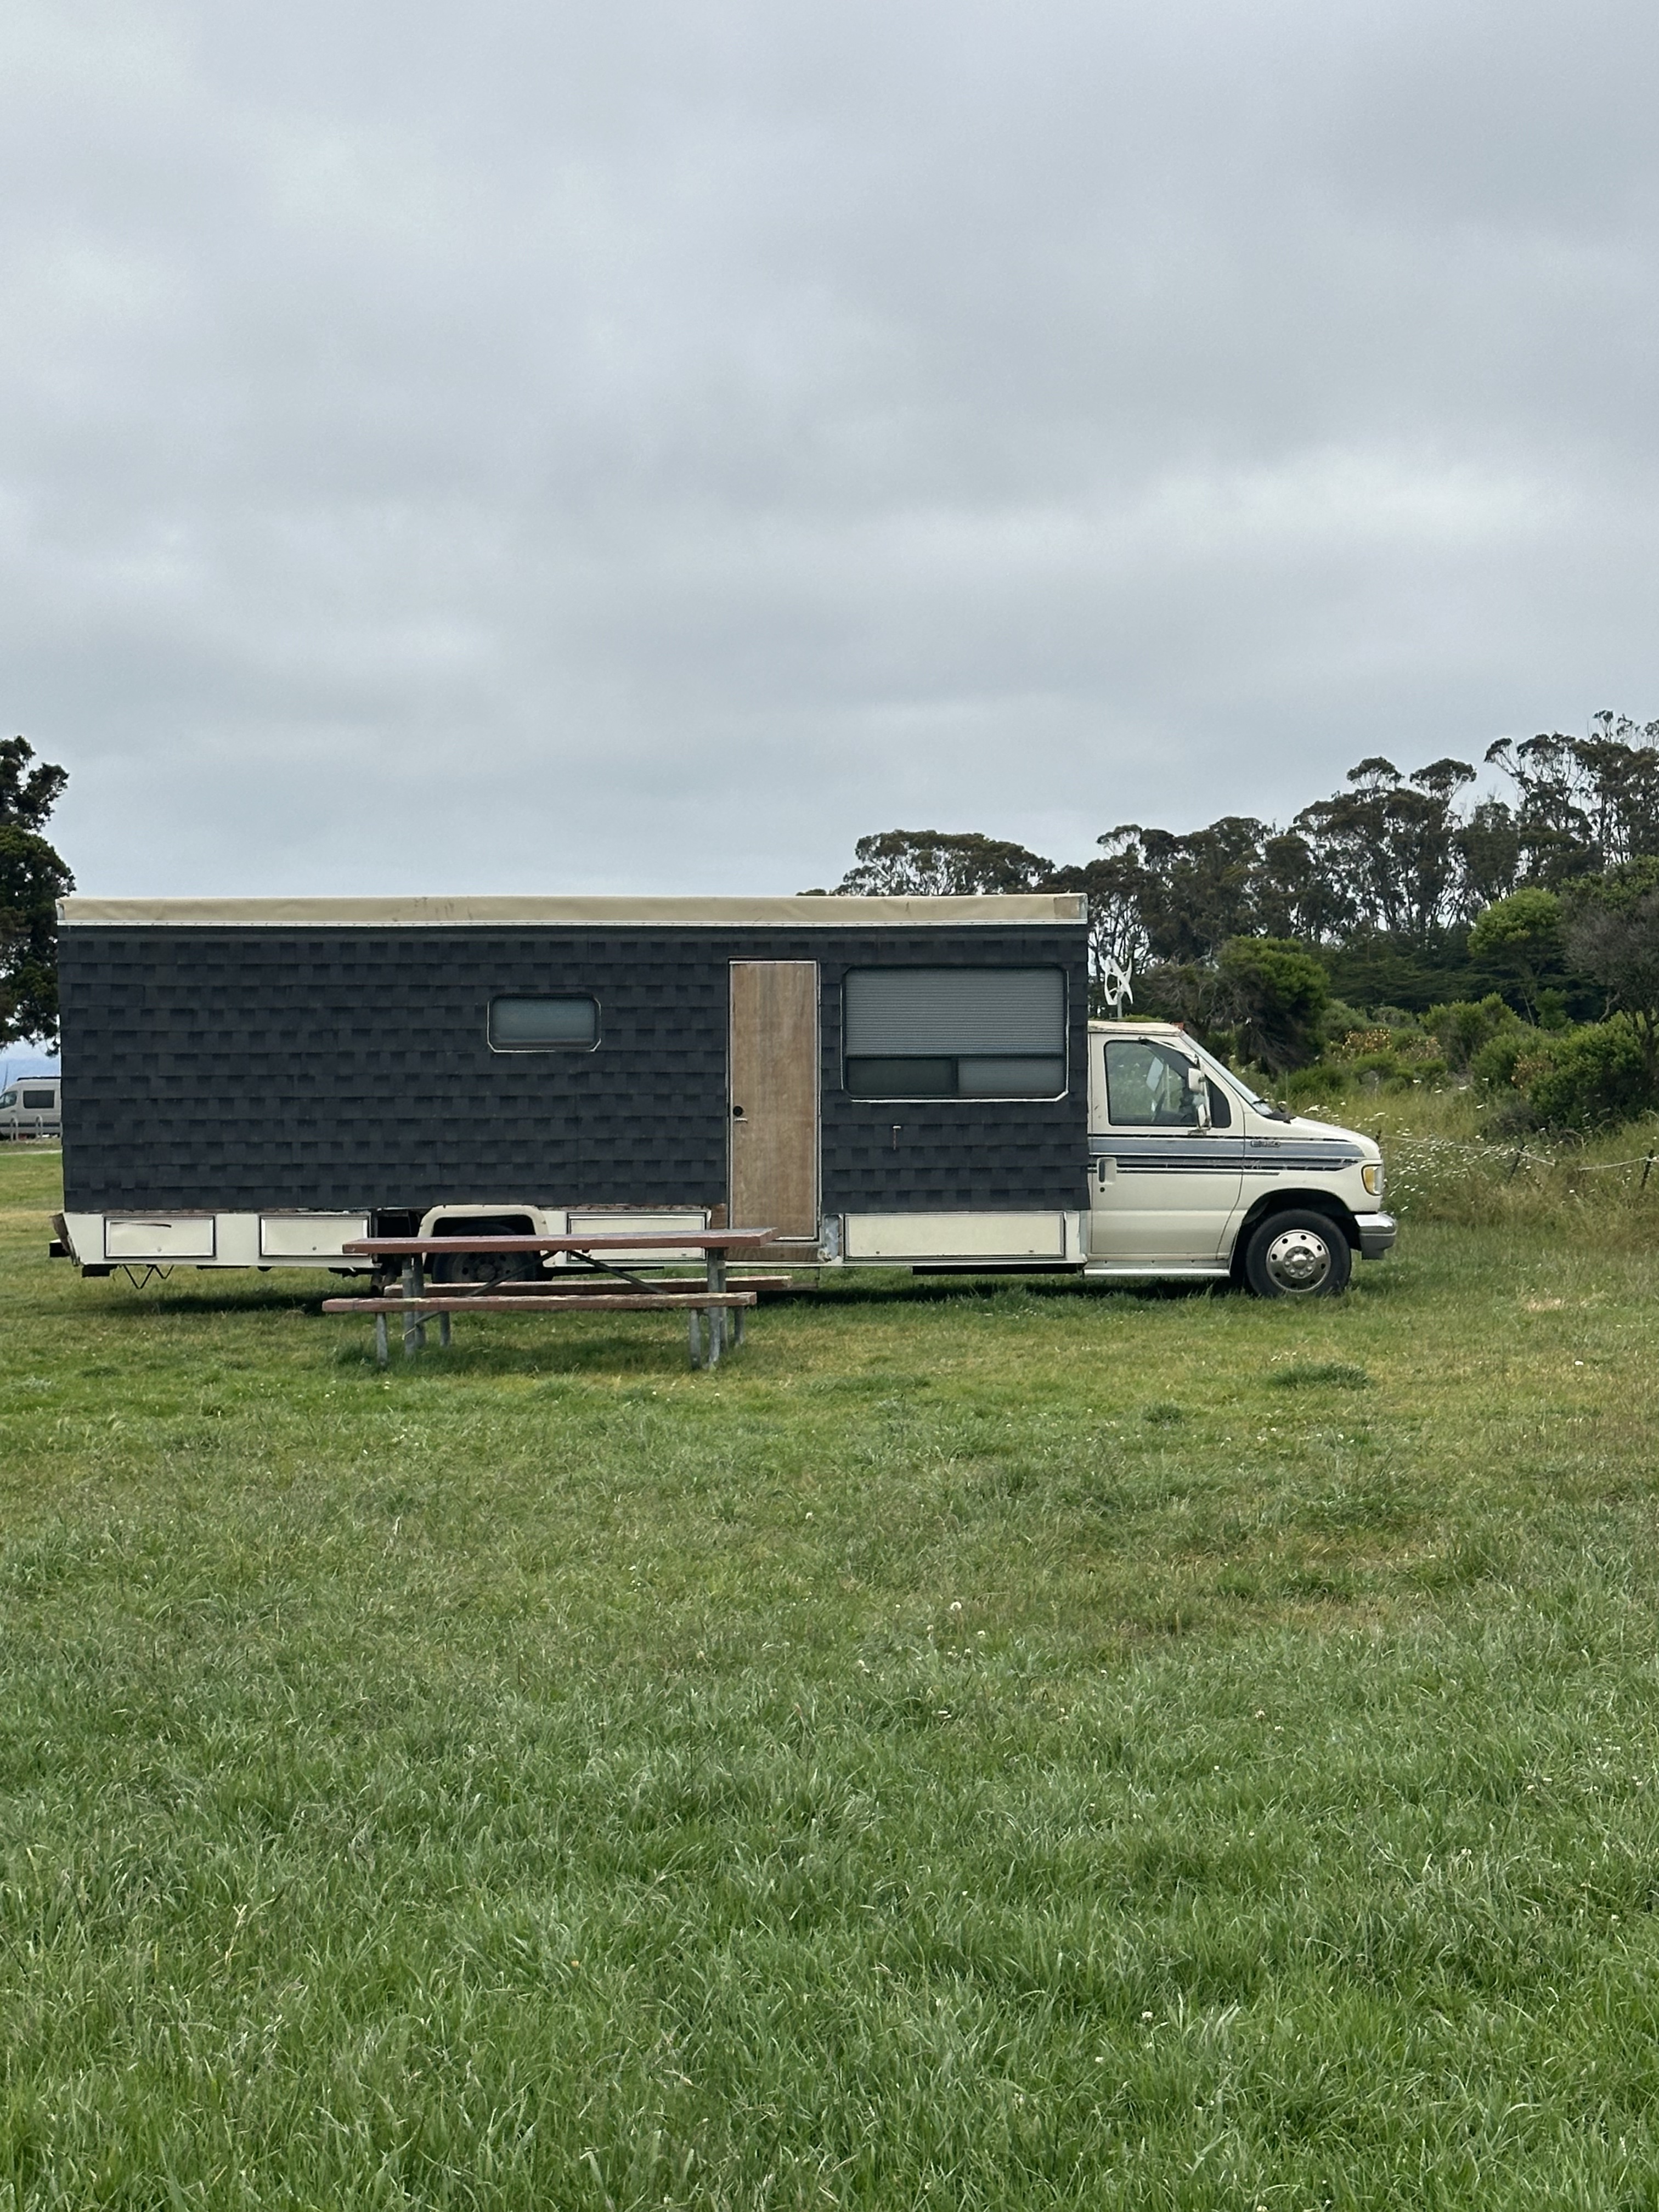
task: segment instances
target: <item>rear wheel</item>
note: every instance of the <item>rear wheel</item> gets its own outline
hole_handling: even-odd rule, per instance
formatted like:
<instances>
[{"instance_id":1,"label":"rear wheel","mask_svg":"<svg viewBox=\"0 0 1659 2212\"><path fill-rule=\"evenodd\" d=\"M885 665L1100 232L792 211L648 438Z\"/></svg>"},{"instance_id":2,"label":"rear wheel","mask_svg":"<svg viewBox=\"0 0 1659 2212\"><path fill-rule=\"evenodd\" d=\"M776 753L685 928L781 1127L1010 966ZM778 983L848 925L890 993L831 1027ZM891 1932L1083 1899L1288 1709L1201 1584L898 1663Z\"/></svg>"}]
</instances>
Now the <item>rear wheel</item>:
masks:
<instances>
[{"instance_id":1,"label":"rear wheel","mask_svg":"<svg viewBox=\"0 0 1659 2212\"><path fill-rule=\"evenodd\" d=\"M1306 1297L1338 1295L1346 1287L1352 1270L1352 1250L1339 1225L1323 1212L1297 1210L1270 1214L1250 1235L1244 1255L1244 1275L1249 1287L1256 1295L1269 1297Z\"/></svg>"},{"instance_id":2,"label":"rear wheel","mask_svg":"<svg viewBox=\"0 0 1659 2212\"><path fill-rule=\"evenodd\" d=\"M542 1273L539 1255L532 1253L497 1254L459 1252L430 1255L426 1267L427 1279L434 1285L469 1285L487 1286L506 1281L529 1281L538 1279Z\"/></svg>"}]
</instances>

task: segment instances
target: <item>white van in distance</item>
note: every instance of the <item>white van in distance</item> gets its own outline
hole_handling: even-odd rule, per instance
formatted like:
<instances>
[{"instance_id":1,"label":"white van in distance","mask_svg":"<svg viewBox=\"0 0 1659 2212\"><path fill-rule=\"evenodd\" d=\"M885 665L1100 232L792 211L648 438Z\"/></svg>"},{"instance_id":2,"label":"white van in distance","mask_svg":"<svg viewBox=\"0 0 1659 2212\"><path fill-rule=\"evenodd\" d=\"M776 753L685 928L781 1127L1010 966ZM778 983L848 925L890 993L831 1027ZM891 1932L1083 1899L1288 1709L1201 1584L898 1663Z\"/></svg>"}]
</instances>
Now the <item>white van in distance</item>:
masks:
<instances>
[{"instance_id":1,"label":"white van in distance","mask_svg":"<svg viewBox=\"0 0 1659 2212\"><path fill-rule=\"evenodd\" d=\"M61 1135L61 1079L57 1077L24 1077L17 1079L0 1092L0 1141Z\"/></svg>"}]
</instances>

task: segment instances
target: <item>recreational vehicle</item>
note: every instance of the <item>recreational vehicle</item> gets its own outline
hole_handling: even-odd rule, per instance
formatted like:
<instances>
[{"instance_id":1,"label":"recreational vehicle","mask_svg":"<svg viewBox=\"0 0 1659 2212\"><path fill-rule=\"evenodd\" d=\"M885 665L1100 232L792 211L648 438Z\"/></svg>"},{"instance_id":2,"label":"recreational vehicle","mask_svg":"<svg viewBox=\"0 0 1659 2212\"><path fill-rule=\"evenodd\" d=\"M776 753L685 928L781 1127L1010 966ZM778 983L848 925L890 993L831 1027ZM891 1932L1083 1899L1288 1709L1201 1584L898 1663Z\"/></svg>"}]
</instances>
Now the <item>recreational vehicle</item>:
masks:
<instances>
[{"instance_id":1,"label":"recreational vehicle","mask_svg":"<svg viewBox=\"0 0 1659 2212\"><path fill-rule=\"evenodd\" d=\"M1071 894L1008 897L708 899L563 897L64 901L60 959L64 1059L73 1085L64 1128L65 1203L56 1247L91 1274L125 1267L368 1268L343 1249L364 1236L581 1233L599 1212L619 1231L751 1224L775 1229L782 1265L1237 1278L1264 1295L1311 1296L1341 1289L1354 1256L1379 1257L1393 1243L1377 1146L1362 1135L1287 1116L1169 1024L1088 1020L1085 902Z\"/></svg>"},{"instance_id":2,"label":"recreational vehicle","mask_svg":"<svg viewBox=\"0 0 1659 2212\"><path fill-rule=\"evenodd\" d=\"M60 1131L61 1083L56 1076L19 1077L0 1088L0 1141L57 1137Z\"/></svg>"}]
</instances>

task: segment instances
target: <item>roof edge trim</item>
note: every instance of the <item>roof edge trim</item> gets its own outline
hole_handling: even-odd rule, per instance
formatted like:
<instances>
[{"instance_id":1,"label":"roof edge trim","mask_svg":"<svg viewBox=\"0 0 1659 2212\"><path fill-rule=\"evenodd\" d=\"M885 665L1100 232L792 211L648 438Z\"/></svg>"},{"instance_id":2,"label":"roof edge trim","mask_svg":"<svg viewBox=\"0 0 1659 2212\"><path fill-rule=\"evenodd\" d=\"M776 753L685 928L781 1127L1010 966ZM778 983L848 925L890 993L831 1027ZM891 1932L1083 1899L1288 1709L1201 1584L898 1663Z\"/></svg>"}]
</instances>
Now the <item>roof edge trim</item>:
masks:
<instances>
[{"instance_id":1,"label":"roof edge trim","mask_svg":"<svg viewBox=\"0 0 1659 2212\"><path fill-rule=\"evenodd\" d=\"M58 902L63 926L288 927L419 927L544 926L638 927L936 927L1077 924L1086 920L1086 899L1077 892L932 897L807 896L744 897L550 896L120 899L72 895Z\"/></svg>"}]
</instances>

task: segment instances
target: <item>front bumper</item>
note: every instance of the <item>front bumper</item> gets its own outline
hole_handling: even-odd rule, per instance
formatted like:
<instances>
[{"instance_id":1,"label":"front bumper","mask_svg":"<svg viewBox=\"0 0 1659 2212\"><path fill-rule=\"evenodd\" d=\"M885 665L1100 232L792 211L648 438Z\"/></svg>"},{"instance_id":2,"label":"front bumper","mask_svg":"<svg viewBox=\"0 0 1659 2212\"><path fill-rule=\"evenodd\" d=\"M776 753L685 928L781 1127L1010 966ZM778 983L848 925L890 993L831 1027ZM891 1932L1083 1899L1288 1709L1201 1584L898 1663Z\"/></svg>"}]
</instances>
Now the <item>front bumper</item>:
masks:
<instances>
[{"instance_id":1,"label":"front bumper","mask_svg":"<svg viewBox=\"0 0 1659 2212\"><path fill-rule=\"evenodd\" d=\"M1355 1218L1359 1237L1359 1248L1362 1259L1375 1260L1382 1257L1393 1248L1397 1237L1397 1224L1395 1218L1384 1212L1373 1214L1358 1214Z\"/></svg>"}]
</instances>

